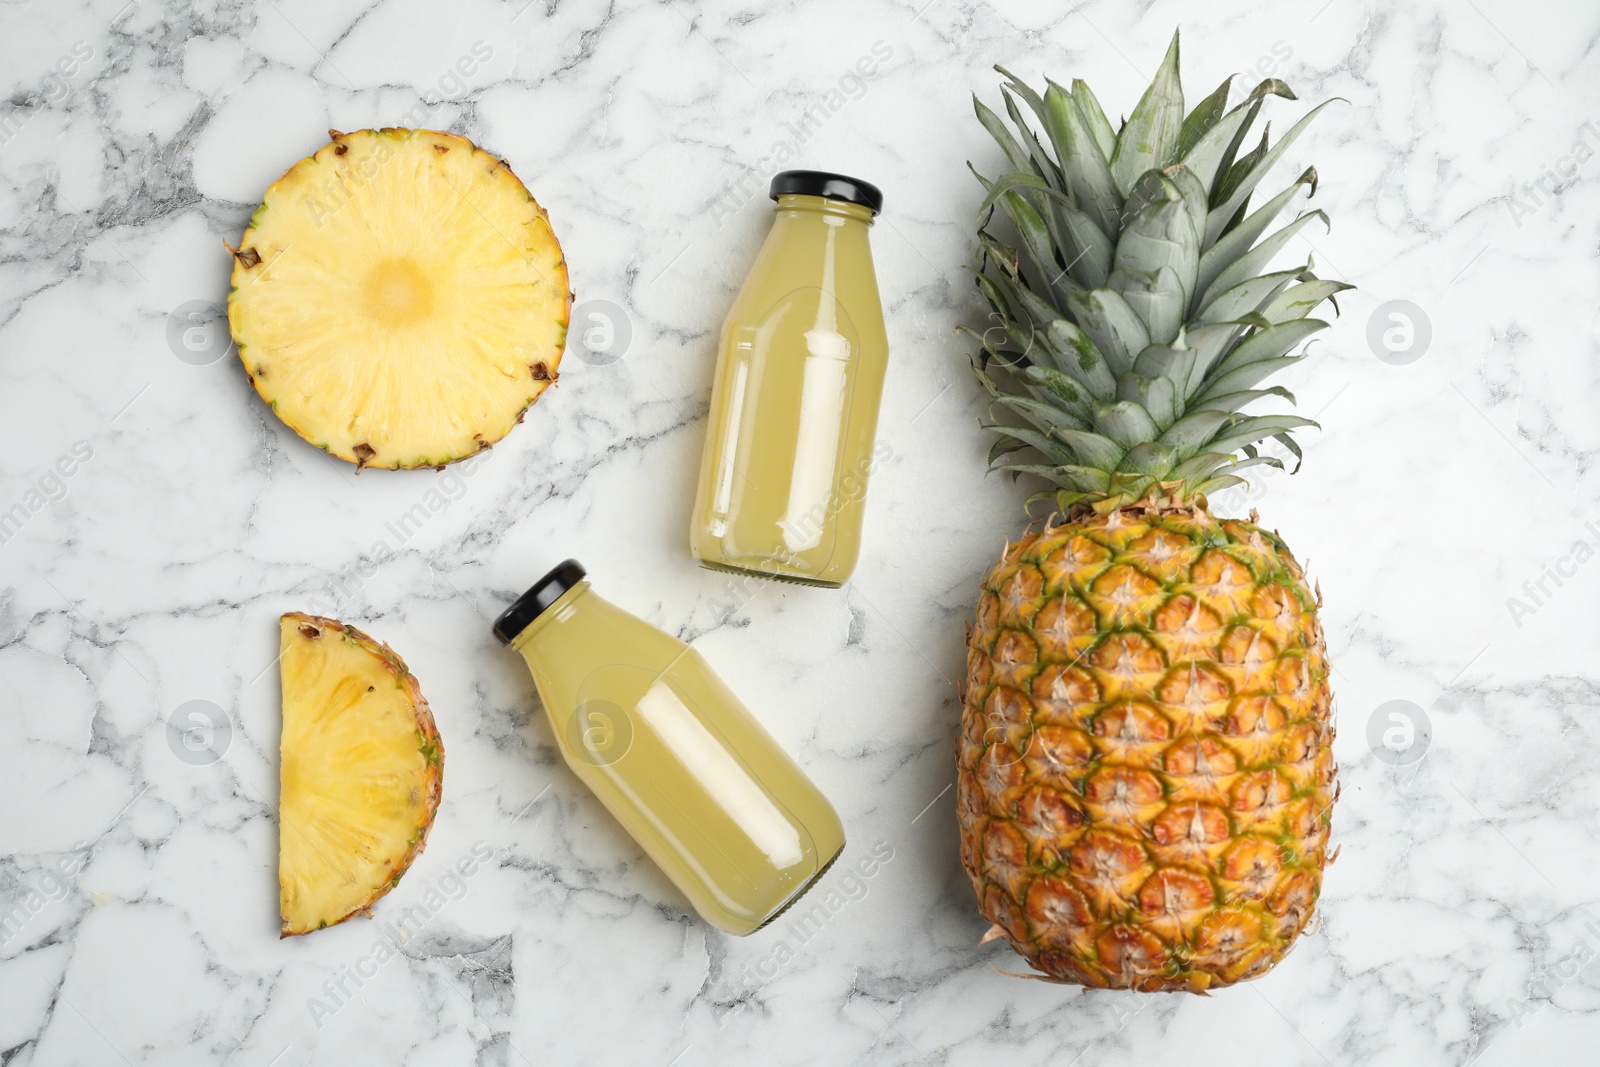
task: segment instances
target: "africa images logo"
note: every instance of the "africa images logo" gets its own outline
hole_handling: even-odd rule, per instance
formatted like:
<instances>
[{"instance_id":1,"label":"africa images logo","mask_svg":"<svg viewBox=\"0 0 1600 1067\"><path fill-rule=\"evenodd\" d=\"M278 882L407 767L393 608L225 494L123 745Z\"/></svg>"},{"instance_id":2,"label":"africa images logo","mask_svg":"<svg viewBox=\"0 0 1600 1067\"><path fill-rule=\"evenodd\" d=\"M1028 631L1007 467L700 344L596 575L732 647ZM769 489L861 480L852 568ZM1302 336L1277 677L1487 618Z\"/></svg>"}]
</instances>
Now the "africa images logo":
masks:
<instances>
[{"instance_id":1,"label":"africa images logo","mask_svg":"<svg viewBox=\"0 0 1600 1067\"><path fill-rule=\"evenodd\" d=\"M378 975L380 968L402 954L404 947L435 919L448 903L463 899L469 891L469 881L494 858L494 849L480 839L428 885L418 899L397 912L396 921L379 920L375 925L381 936L371 942L368 952L349 965L340 965L335 974L323 983L321 997L313 995L305 1002L317 1030L355 998L363 986Z\"/></svg>"},{"instance_id":2,"label":"africa images logo","mask_svg":"<svg viewBox=\"0 0 1600 1067\"><path fill-rule=\"evenodd\" d=\"M836 880L836 884L825 888L817 885L805 896L798 900L773 928L780 935L777 944L769 951L745 964L741 974L750 986L759 986L775 977L786 964L797 956L799 948L810 941L850 902L866 898L870 881L896 856L892 844L879 840L868 854L857 859L853 865L840 864L843 872Z\"/></svg>"},{"instance_id":3,"label":"africa images logo","mask_svg":"<svg viewBox=\"0 0 1600 1067\"><path fill-rule=\"evenodd\" d=\"M1507 608L1516 627L1520 630L1525 619L1535 614L1591 559L1600 551L1600 528L1593 519L1584 523L1583 530L1588 536L1576 539L1568 552L1557 558L1554 562L1542 564L1539 575L1535 578L1524 581L1521 588L1522 597L1512 596L1507 599Z\"/></svg>"}]
</instances>

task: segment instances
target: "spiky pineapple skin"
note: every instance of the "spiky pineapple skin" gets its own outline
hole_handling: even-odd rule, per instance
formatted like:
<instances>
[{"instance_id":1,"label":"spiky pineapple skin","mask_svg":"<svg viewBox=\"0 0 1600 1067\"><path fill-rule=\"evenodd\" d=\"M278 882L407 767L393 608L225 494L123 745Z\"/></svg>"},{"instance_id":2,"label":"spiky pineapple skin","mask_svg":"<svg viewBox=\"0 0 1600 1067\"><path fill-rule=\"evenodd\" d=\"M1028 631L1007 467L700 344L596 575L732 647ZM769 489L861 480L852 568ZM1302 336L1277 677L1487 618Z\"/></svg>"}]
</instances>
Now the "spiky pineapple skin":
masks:
<instances>
[{"instance_id":1,"label":"spiky pineapple skin","mask_svg":"<svg viewBox=\"0 0 1600 1067\"><path fill-rule=\"evenodd\" d=\"M1031 531L1009 547L983 580L975 625L969 631L958 779L961 857L984 915L1034 968L1053 979L1092 987L1203 992L1262 975L1283 958L1308 923L1319 897L1336 786L1328 667L1316 596L1282 540L1250 522L1216 520L1199 504L1169 508L1125 508Z\"/></svg>"}]
</instances>

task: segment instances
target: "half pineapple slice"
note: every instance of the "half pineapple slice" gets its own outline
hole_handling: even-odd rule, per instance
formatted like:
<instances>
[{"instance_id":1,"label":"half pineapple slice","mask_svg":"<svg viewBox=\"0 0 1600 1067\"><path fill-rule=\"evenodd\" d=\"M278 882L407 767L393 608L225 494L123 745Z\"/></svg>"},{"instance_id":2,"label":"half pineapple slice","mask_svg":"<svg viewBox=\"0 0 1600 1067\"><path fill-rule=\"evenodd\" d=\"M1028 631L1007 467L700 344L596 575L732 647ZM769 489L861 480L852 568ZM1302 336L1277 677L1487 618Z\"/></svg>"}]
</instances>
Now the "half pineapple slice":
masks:
<instances>
[{"instance_id":1,"label":"half pineapple slice","mask_svg":"<svg viewBox=\"0 0 1600 1067\"><path fill-rule=\"evenodd\" d=\"M309 442L360 467L409 468L441 466L489 447L504 437L556 377L568 325L571 298L563 254L545 213L505 163L458 136L426 130L384 129L334 135L334 142L297 164L269 188L235 254L229 309L232 332L251 382L280 418Z\"/></svg>"},{"instance_id":2,"label":"half pineapple slice","mask_svg":"<svg viewBox=\"0 0 1600 1067\"><path fill-rule=\"evenodd\" d=\"M279 874L282 936L308 933L364 913L399 880L422 849L441 796L443 748L428 705L402 660L390 649L355 628L327 618L291 612L281 617L282 710Z\"/></svg>"}]
</instances>

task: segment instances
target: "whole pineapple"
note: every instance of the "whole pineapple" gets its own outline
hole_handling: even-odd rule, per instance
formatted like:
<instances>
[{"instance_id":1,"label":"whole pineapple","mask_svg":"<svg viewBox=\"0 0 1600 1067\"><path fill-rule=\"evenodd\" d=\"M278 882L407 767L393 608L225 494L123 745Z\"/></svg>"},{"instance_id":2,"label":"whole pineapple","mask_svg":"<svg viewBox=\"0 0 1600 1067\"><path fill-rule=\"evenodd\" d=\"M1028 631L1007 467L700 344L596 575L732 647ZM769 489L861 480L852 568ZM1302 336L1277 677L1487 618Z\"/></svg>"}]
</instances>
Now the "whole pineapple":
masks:
<instances>
[{"instance_id":1,"label":"whole pineapple","mask_svg":"<svg viewBox=\"0 0 1600 1067\"><path fill-rule=\"evenodd\" d=\"M1204 494L1237 483L1241 468L1282 462L1255 447L1270 436L1298 458L1290 431L1311 421L1287 414L1241 414L1254 401L1291 394L1260 382L1301 357L1289 353L1327 323L1305 316L1346 285L1316 278L1309 265L1269 271L1269 262L1317 212L1306 213L1260 240L1302 186L1315 191L1314 169L1252 212L1253 189L1317 112L1311 111L1278 142L1239 152L1266 96L1295 97L1281 81L1267 80L1228 111L1229 79L1185 116L1175 36L1158 75L1118 133L1084 82L1036 93L1000 67L1012 130L979 101L977 115L1004 150L1012 171L986 185L978 286L994 314L973 363L982 383L1021 423L996 425L992 467L1045 478L1056 516L1025 533L986 575L969 641L958 780L962 859L991 928L1047 978L1099 987L1202 992L1263 974L1287 954L1317 905L1336 786L1328 668L1315 595L1282 540L1251 522L1216 519ZM1012 225L1015 249L987 230L996 207ZM1016 101L1031 109L1047 136L1040 141Z\"/></svg>"}]
</instances>

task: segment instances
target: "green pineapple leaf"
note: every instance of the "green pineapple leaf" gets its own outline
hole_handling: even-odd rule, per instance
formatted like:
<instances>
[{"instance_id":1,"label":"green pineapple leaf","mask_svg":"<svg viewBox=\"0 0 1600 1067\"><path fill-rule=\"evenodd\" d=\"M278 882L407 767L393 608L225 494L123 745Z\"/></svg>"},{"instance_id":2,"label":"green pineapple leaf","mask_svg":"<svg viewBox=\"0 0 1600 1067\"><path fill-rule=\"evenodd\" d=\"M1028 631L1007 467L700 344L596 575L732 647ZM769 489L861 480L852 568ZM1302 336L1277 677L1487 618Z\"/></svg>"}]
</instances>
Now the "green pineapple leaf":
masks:
<instances>
[{"instance_id":1,"label":"green pineapple leaf","mask_svg":"<svg viewBox=\"0 0 1600 1067\"><path fill-rule=\"evenodd\" d=\"M1095 431L1120 445L1125 450L1144 442L1156 440L1159 436L1160 430L1149 412L1138 402L1129 400L1118 400L1112 404L1095 404Z\"/></svg>"},{"instance_id":2,"label":"green pineapple leaf","mask_svg":"<svg viewBox=\"0 0 1600 1067\"><path fill-rule=\"evenodd\" d=\"M1024 442L1002 436L996 438L991 447L987 463L988 470L998 469L999 465L997 461L1005 456L1024 449L1029 446Z\"/></svg>"},{"instance_id":3,"label":"green pineapple leaf","mask_svg":"<svg viewBox=\"0 0 1600 1067\"><path fill-rule=\"evenodd\" d=\"M1189 410L1193 413L1214 411L1228 413L1238 411L1251 402L1270 396L1280 397L1287 400L1292 404L1296 402L1293 393L1281 386L1272 386L1264 389L1246 390L1225 394L1197 404L1191 404Z\"/></svg>"},{"instance_id":4,"label":"green pineapple leaf","mask_svg":"<svg viewBox=\"0 0 1600 1067\"><path fill-rule=\"evenodd\" d=\"M1191 406L1203 405L1213 398L1250 389L1271 375L1301 361L1304 356L1284 356L1278 358L1260 360L1239 366L1208 381L1202 392L1191 401Z\"/></svg>"},{"instance_id":5,"label":"green pineapple leaf","mask_svg":"<svg viewBox=\"0 0 1600 1067\"><path fill-rule=\"evenodd\" d=\"M1109 275L1115 247L1093 220L1064 200L1051 200L1050 209L1058 230L1063 234L1063 254L1068 256L1067 270L1070 276L1085 289L1099 288L1104 286Z\"/></svg>"},{"instance_id":6,"label":"green pineapple leaf","mask_svg":"<svg viewBox=\"0 0 1600 1067\"><path fill-rule=\"evenodd\" d=\"M1043 125L1048 122L1044 101L1041 95L1001 65L995 65L993 69L1002 75L1006 80L1002 87L1014 93L1028 104Z\"/></svg>"},{"instance_id":7,"label":"green pineapple leaf","mask_svg":"<svg viewBox=\"0 0 1600 1067\"><path fill-rule=\"evenodd\" d=\"M1159 442L1144 442L1128 451L1119 466L1119 472L1152 475L1156 480L1167 476L1178 461L1177 450Z\"/></svg>"},{"instance_id":8,"label":"green pineapple leaf","mask_svg":"<svg viewBox=\"0 0 1600 1067\"><path fill-rule=\"evenodd\" d=\"M1304 267L1250 277L1222 293L1199 311L1195 321L1203 323L1235 322L1247 314L1260 314L1269 324L1278 321L1264 311L1277 296L1305 274Z\"/></svg>"},{"instance_id":9,"label":"green pineapple leaf","mask_svg":"<svg viewBox=\"0 0 1600 1067\"><path fill-rule=\"evenodd\" d=\"M1309 256L1301 266L1272 269L1272 261L1323 211L1309 210L1278 226L1304 187L1314 196L1318 177L1314 167L1252 210L1254 191L1326 104L1309 110L1275 143L1264 126L1250 151L1242 151L1268 96L1296 99L1283 82L1266 78L1230 110L1231 77L1184 115L1175 35L1159 70L1121 130L1115 130L1091 89L1079 79L1065 87L1047 78L1042 95L999 66L1006 121L975 101L975 111L1006 157L1008 170L991 181L974 171L985 193L979 209L977 287L992 315L984 330L963 330L977 341L973 367L990 398L996 438L989 455L990 468L1044 479L1050 487L1028 499L1104 510L1157 494L1182 499L1240 482L1240 473L1254 466L1283 467L1282 456L1261 453L1269 437L1300 461L1294 431L1316 424L1296 414L1241 411L1269 399L1296 403L1291 391L1263 380L1305 358L1304 342L1328 325L1310 313L1349 286L1315 276Z\"/></svg>"},{"instance_id":10,"label":"green pineapple leaf","mask_svg":"<svg viewBox=\"0 0 1600 1067\"><path fill-rule=\"evenodd\" d=\"M1117 136L1099 102L1088 85L1080 79L1074 79L1071 83L1070 94L1083 116L1104 158L1110 160L1116 148Z\"/></svg>"},{"instance_id":11,"label":"green pineapple leaf","mask_svg":"<svg viewBox=\"0 0 1600 1067\"><path fill-rule=\"evenodd\" d=\"M1086 425L1091 411L1091 405L1095 398L1081 384L1057 368L1035 364L1024 369L1023 376L1029 382L1036 383L1051 394L1056 403L1064 407L1068 412L1081 417Z\"/></svg>"},{"instance_id":12,"label":"green pineapple leaf","mask_svg":"<svg viewBox=\"0 0 1600 1067\"><path fill-rule=\"evenodd\" d=\"M1288 430L1317 425L1313 420L1299 416L1284 414L1247 417L1239 419L1211 441L1207 447L1217 451L1231 451Z\"/></svg>"},{"instance_id":13,"label":"green pineapple leaf","mask_svg":"<svg viewBox=\"0 0 1600 1067\"><path fill-rule=\"evenodd\" d=\"M1053 144L1070 194L1080 209L1090 216L1107 236L1113 239L1118 232L1123 199L1112 176L1112 172L1078 107L1069 94L1058 85L1051 85L1045 94L1044 103L1047 115L1046 131Z\"/></svg>"},{"instance_id":14,"label":"green pineapple leaf","mask_svg":"<svg viewBox=\"0 0 1600 1067\"><path fill-rule=\"evenodd\" d=\"M1049 324L1046 335L1047 346L1055 353L1057 366L1063 371L1071 375L1087 389L1096 400L1110 400L1115 396L1116 379L1104 357L1092 340L1070 320L1063 318Z\"/></svg>"},{"instance_id":15,"label":"green pineapple leaf","mask_svg":"<svg viewBox=\"0 0 1600 1067\"><path fill-rule=\"evenodd\" d=\"M1204 134L1212 128L1224 115L1229 92L1234 75L1229 75L1216 90L1197 104L1184 120L1180 132L1177 153L1179 158L1186 156Z\"/></svg>"},{"instance_id":16,"label":"green pineapple leaf","mask_svg":"<svg viewBox=\"0 0 1600 1067\"><path fill-rule=\"evenodd\" d=\"M1026 446L1034 448L1057 464L1070 463L1075 458L1072 451L1061 441L1030 427L1020 427L997 423L984 424L983 428L1013 439ZM1077 431L1062 431L1063 436Z\"/></svg>"},{"instance_id":17,"label":"green pineapple leaf","mask_svg":"<svg viewBox=\"0 0 1600 1067\"><path fill-rule=\"evenodd\" d=\"M1002 95L1007 109L1008 115L1027 149L1035 171L1046 179L1053 188L1064 192L1066 188L1064 179L1059 168L1044 150L1032 129L1023 118L1010 92L1002 88Z\"/></svg>"},{"instance_id":18,"label":"green pineapple leaf","mask_svg":"<svg viewBox=\"0 0 1600 1067\"><path fill-rule=\"evenodd\" d=\"M1303 117L1281 138L1248 167L1224 194L1224 198L1208 215L1206 241L1208 248L1220 236L1224 226L1241 208L1251 192L1321 111L1337 100L1329 100L1315 107ZM1314 176L1314 168L1309 172Z\"/></svg>"},{"instance_id":19,"label":"green pineapple leaf","mask_svg":"<svg viewBox=\"0 0 1600 1067\"><path fill-rule=\"evenodd\" d=\"M1179 459L1186 460L1195 455L1200 448L1207 444L1220 429L1233 420L1232 411L1192 410L1162 433L1160 443L1174 448Z\"/></svg>"},{"instance_id":20,"label":"green pineapple leaf","mask_svg":"<svg viewBox=\"0 0 1600 1067\"><path fill-rule=\"evenodd\" d=\"M1208 213L1208 192L1198 176L1187 165L1181 163L1168 167L1162 172L1182 198L1190 218L1191 225L1197 237L1204 234L1206 218Z\"/></svg>"},{"instance_id":21,"label":"green pineapple leaf","mask_svg":"<svg viewBox=\"0 0 1600 1067\"><path fill-rule=\"evenodd\" d=\"M1199 298L1198 306L1203 307L1238 283L1262 272L1295 234L1313 219L1320 219L1325 226L1329 223L1326 214L1318 209L1303 214L1221 270Z\"/></svg>"},{"instance_id":22,"label":"green pineapple leaf","mask_svg":"<svg viewBox=\"0 0 1600 1067\"><path fill-rule=\"evenodd\" d=\"M1113 270L1106 288L1117 293L1143 324L1149 343L1164 345L1175 340L1182 325L1186 301L1182 282L1177 272L1170 266L1163 265L1153 272L1121 268Z\"/></svg>"},{"instance_id":23,"label":"green pineapple leaf","mask_svg":"<svg viewBox=\"0 0 1600 1067\"><path fill-rule=\"evenodd\" d=\"M973 98L974 110L980 122L991 136L1000 146L1011 165L1016 171L1034 174L1042 179L1043 175L1038 173L1030 156L1016 140L1002 120L974 94Z\"/></svg>"},{"instance_id":24,"label":"green pineapple leaf","mask_svg":"<svg viewBox=\"0 0 1600 1067\"><path fill-rule=\"evenodd\" d=\"M1130 369L1137 354L1150 343L1149 332L1143 321L1118 292L1107 287L1068 295L1068 309L1077 325L1093 342L1106 361L1115 376L1119 377Z\"/></svg>"},{"instance_id":25,"label":"green pineapple leaf","mask_svg":"<svg viewBox=\"0 0 1600 1067\"><path fill-rule=\"evenodd\" d=\"M1265 156L1269 148L1271 121L1264 125L1261 138L1256 147L1232 163L1219 177L1216 188L1213 192L1213 204L1220 204L1226 201L1243 183ZM1235 205L1232 220L1237 220L1239 211L1243 209L1243 205ZM1208 211L1208 226L1211 217Z\"/></svg>"},{"instance_id":26,"label":"green pineapple leaf","mask_svg":"<svg viewBox=\"0 0 1600 1067\"><path fill-rule=\"evenodd\" d=\"M1294 95L1280 80L1269 79L1257 85L1248 96L1203 133L1193 146L1181 156L1181 162L1189 166L1213 195L1221 177L1232 163L1239 146L1261 108L1265 96L1274 95L1294 99Z\"/></svg>"},{"instance_id":27,"label":"green pineapple leaf","mask_svg":"<svg viewBox=\"0 0 1600 1067\"><path fill-rule=\"evenodd\" d=\"M1043 433L1049 434L1060 428L1086 430L1090 428L1089 420L1079 418L1059 406L1026 397L1011 395L1002 395L995 398L995 402L1020 415Z\"/></svg>"},{"instance_id":28,"label":"green pineapple leaf","mask_svg":"<svg viewBox=\"0 0 1600 1067\"><path fill-rule=\"evenodd\" d=\"M1080 464L1105 471L1115 470L1127 450L1113 439L1098 432L1084 432L1068 430L1060 432L1060 439L1073 449Z\"/></svg>"},{"instance_id":29,"label":"green pineapple leaf","mask_svg":"<svg viewBox=\"0 0 1600 1067\"><path fill-rule=\"evenodd\" d=\"M1262 310L1263 316L1276 323L1306 316L1324 300L1331 300L1337 293L1354 287L1342 282L1319 279L1310 279L1290 287L1279 294Z\"/></svg>"},{"instance_id":30,"label":"green pineapple leaf","mask_svg":"<svg viewBox=\"0 0 1600 1067\"><path fill-rule=\"evenodd\" d=\"M1223 376L1239 368L1262 360L1273 359L1284 355L1311 335L1325 328L1327 323L1314 319L1304 318L1259 330L1240 343L1213 369L1212 376ZM1206 393L1216 395L1208 386Z\"/></svg>"},{"instance_id":31,"label":"green pineapple leaf","mask_svg":"<svg viewBox=\"0 0 1600 1067\"><path fill-rule=\"evenodd\" d=\"M1179 35L1175 32L1159 71L1119 133L1110 163L1111 172L1119 190L1125 195L1131 191L1136 180L1147 171L1164 167L1173 161L1177 153L1184 114L1183 99L1179 75Z\"/></svg>"},{"instance_id":32,"label":"green pineapple leaf","mask_svg":"<svg viewBox=\"0 0 1600 1067\"><path fill-rule=\"evenodd\" d=\"M1118 382L1118 400L1135 403L1149 416L1158 433L1171 426L1181 413L1182 400L1171 380L1159 377L1146 377L1130 372Z\"/></svg>"},{"instance_id":33,"label":"green pineapple leaf","mask_svg":"<svg viewBox=\"0 0 1600 1067\"><path fill-rule=\"evenodd\" d=\"M1055 247L1046 224L1033 205L1015 192L1003 195L999 202L1019 233L1033 273L1033 291L1041 295L1048 294L1057 311L1064 310L1067 293L1079 287L1067 280L1065 270L1059 267L1055 258Z\"/></svg>"}]
</instances>

